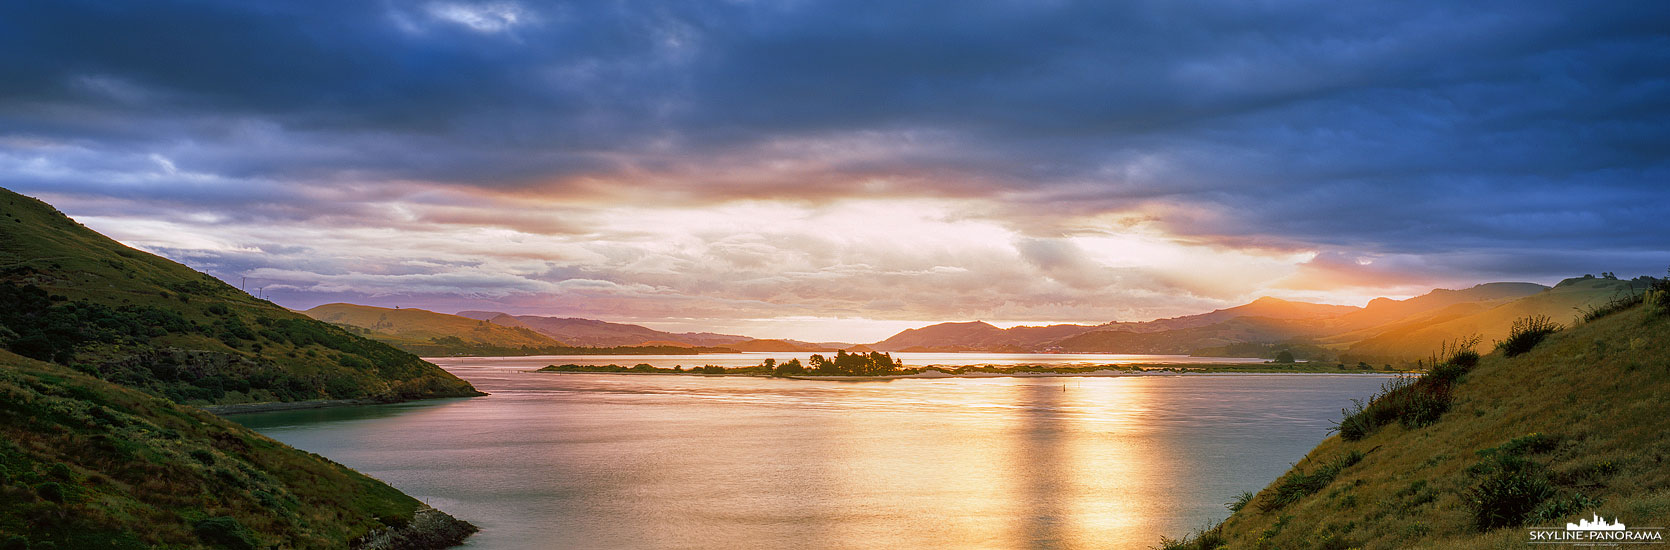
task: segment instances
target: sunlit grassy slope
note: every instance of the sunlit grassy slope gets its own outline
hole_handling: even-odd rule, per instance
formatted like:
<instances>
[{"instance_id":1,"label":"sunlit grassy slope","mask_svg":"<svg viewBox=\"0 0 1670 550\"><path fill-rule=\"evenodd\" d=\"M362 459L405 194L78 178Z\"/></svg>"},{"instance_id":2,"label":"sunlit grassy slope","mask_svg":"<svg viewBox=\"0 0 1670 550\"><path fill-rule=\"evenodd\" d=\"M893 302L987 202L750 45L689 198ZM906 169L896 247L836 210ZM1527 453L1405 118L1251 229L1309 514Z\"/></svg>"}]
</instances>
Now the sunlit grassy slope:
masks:
<instances>
[{"instance_id":1,"label":"sunlit grassy slope","mask_svg":"<svg viewBox=\"0 0 1670 550\"><path fill-rule=\"evenodd\" d=\"M508 326L482 320L412 308L385 308L342 303L333 303L319 306L302 312L314 319L340 325L347 325L367 330L363 335L402 347L432 345L438 340L456 338L466 345L482 345L513 348L563 346L563 343L522 326Z\"/></svg>"},{"instance_id":2,"label":"sunlit grassy slope","mask_svg":"<svg viewBox=\"0 0 1670 550\"><path fill-rule=\"evenodd\" d=\"M253 297L214 278L167 259L122 245L81 225L41 201L0 188L0 347L29 357L60 363L111 381L185 403L201 405L336 398L404 399L478 394L468 383L416 357Z\"/></svg>"},{"instance_id":3,"label":"sunlit grassy slope","mask_svg":"<svg viewBox=\"0 0 1670 550\"><path fill-rule=\"evenodd\" d=\"M1670 317L1649 312L1649 306L1638 306L1553 335L1528 353L1510 358L1491 353L1455 384L1453 406L1432 425L1409 429L1394 422L1355 442L1331 436L1302 459L1286 477L1271 484L1223 523L1219 548L1246 549L1362 548L1367 549L1440 548L1446 549L1527 548L1525 529L1510 527L1481 530L1475 525L1475 490L1487 475L1480 464L1509 454L1524 458L1531 476L1546 481L1548 493L1536 505L1546 515L1533 521L1556 525L1595 513L1633 525L1662 527L1670 523L1670 399ZM1275 505L1285 483L1309 479L1312 489L1286 505ZM1331 481L1314 475L1354 453L1362 453L1360 461L1340 468Z\"/></svg>"},{"instance_id":4,"label":"sunlit grassy slope","mask_svg":"<svg viewBox=\"0 0 1670 550\"><path fill-rule=\"evenodd\" d=\"M439 527L428 534L439 542L405 548L434 547L463 537L470 527L429 509L387 485L312 454L299 451L199 410L121 387L59 365L28 359L0 350L0 542L5 548L112 549L173 548L347 548L371 531L412 522Z\"/></svg>"},{"instance_id":5,"label":"sunlit grassy slope","mask_svg":"<svg viewBox=\"0 0 1670 550\"><path fill-rule=\"evenodd\" d=\"M1379 331L1376 335L1351 344L1341 357L1362 357L1388 359L1425 357L1444 343L1475 334L1481 336L1486 344L1504 338L1514 320L1530 315L1546 315L1558 322L1569 324L1585 308L1595 306L1627 293L1640 293L1648 284L1624 280L1597 278L1574 278L1563 281L1551 289L1506 302L1463 304L1403 323L1393 323Z\"/></svg>"}]
</instances>

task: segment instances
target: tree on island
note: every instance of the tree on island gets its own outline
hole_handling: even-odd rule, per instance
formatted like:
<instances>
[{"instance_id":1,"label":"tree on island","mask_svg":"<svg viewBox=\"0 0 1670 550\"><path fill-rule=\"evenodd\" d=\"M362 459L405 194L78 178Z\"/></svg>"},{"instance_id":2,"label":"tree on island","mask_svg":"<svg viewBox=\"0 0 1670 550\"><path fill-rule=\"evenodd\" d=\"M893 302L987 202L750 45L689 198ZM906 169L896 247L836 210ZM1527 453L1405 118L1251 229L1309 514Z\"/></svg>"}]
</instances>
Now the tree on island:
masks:
<instances>
[{"instance_id":1,"label":"tree on island","mask_svg":"<svg viewBox=\"0 0 1670 550\"><path fill-rule=\"evenodd\" d=\"M772 370L772 374L776 376L789 376L802 374L806 372L806 369L797 357L776 365ZM772 359L767 359L766 364L769 365L776 362Z\"/></svg>"},{"instance_id":2,"label":"tree on island","mask_svg":"<svg viewBox=\"0 0 1670 550\"><path fill-rule=\"evenodd\" d=\"M859 353L851 353L841 350L833 358L827 358L819 354L813 354L809 359L807 367L813 374L840 376L873 376L894 374L903 367L902 363L892 358L890 354L881 352Z\"/></svg>"}]
</instances>

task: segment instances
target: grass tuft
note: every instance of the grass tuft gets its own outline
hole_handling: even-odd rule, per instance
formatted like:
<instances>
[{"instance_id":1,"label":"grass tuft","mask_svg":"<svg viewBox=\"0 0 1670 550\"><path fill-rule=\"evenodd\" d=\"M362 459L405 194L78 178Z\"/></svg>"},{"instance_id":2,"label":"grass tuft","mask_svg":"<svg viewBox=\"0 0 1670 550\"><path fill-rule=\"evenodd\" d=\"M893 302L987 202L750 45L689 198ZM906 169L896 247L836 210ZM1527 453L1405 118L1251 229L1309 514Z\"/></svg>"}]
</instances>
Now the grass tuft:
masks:
<instances>
[{"instance_id":1,"label":"grass tuft","mask_svg":"<svg viewBox=\"0 0 1670 550\"><path fill-rule=\"evenodd\" d=\"M1505 357L1514 357L1528 352L1548 336L1560 331L1564 328L1561 324L1553 322L1548 315L1532 315L1516 320L1511 327L1509 336L1504 340L1496 342L1496 349L1502 352Z\"/></svg>"},{"instance_id":2,"label":"grass tuft","mask_svg":"<svg viewBox=\"0 0 1670 550\"><path fill-rule=\"evenodd\" d=\"M1222 533L1221 526L1199 530L1192 535L1179 539L1172 539L1162 536L1158 545L1149 547L1153 550L1217 550L1225 546L1228 542Z\"/></svg>"}]
</instances>

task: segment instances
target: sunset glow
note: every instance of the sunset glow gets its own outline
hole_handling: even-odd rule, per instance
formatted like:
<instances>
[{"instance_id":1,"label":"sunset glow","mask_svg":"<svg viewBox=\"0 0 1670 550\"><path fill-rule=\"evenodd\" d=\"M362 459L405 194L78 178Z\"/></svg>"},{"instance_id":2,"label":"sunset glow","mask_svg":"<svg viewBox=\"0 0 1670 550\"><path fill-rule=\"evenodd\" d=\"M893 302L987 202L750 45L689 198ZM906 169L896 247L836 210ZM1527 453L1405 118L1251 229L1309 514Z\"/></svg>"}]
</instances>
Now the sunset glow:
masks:
<instances>
[{"instance_id":1,"label":"sunset glow","mask_svg":"<svg viewBox=\"0 0 1670 550\"><path fill-rule=\"evenodd\" d=\"M1001 325L1137 321L1213 310L1268 296L1346 305L1501 279L1548 283L1589 270L1656 274L1667 249L1657 232L1666 175L1664 127L1661 74L1585 70L1608 59L1662 58L1665 51L1646 35L1581 33L1627 15L1607 11L1469 7L1441 17L1347 17L1312 26L1303 5L1193 6L980 6L949 20L901 9L871 26L819 4L602 9L517 2L207 9L176 5L74 12L46 6L18 8L36 23L0 42L41 60L8 80L0 122L0 185L50 201L90 227L299 309L330 302L594 318L675 330L711 330L818 341L872 341L902 328L949 320L988 320ZM159 44L153 60L135 60L96 44L41 45L33 36L110 28ZM186 16L241 30L186 47L153 38ZM1294 29L1248 37L1232 21ZM225 56L255 39L258 60ZM1209 37L1178 49L1171 36ZM174 68L181 58L197 59L189 75ZM1156 22L1188 21L1186 33Z\"/></svg>"}]
</instances>

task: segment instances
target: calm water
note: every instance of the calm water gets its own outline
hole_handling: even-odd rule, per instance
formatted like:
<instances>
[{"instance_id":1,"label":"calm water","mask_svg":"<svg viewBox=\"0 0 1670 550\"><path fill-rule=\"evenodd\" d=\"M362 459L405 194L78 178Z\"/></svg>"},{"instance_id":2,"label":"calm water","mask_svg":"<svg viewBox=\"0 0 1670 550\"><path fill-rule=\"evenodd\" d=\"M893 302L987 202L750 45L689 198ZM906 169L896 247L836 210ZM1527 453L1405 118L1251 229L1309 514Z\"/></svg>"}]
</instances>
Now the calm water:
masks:
<instances>
[{"instance_id":1,"label":"calm water","mask_svg":"<svg viewBox=\"0 0 1670 550\"><path fill-rule=\"evenodd\" d=\"M891 354L910 368L934 365L950 367L980 365L1051 365L1074 366L1117 365L1136 363L1150 364L1261 363L1266 360L1257 358L1195 357L1183 355L1092 354L942 353L896 352ZM811 353L767 352L686 355L556 355L523 357L469 358L467 364L506 366L520 365L535 368L553 364L600 365L614 364L628 366L644 363L663 368L711 365L727 367L742 367L758 365L768 357L783 362L795 357L806 363ZM440 359L451 364L461 364L454 360ZM825 357L832 356L833 352L825 352Z\"/></svg>"},{"instance_id":2,"label":"calm water","mask_svg":"<svg viewBox=\"0 0 1670 550\"><path fill-rule=\"evenodd\" d=\"M1343 375L1208 375L1089 378L920 379L848 382L719 377L528 373L477 358L437 361L493 396L439 402L242 415L234 418L270 436L347 464L484 528L468 546L495 549L807 549L1142 548L1224 517L1230 495L1264 486L1318 442L1348 399L1368 395L1384 381L1382 377Z\"/></svg>"}]
</instances>

